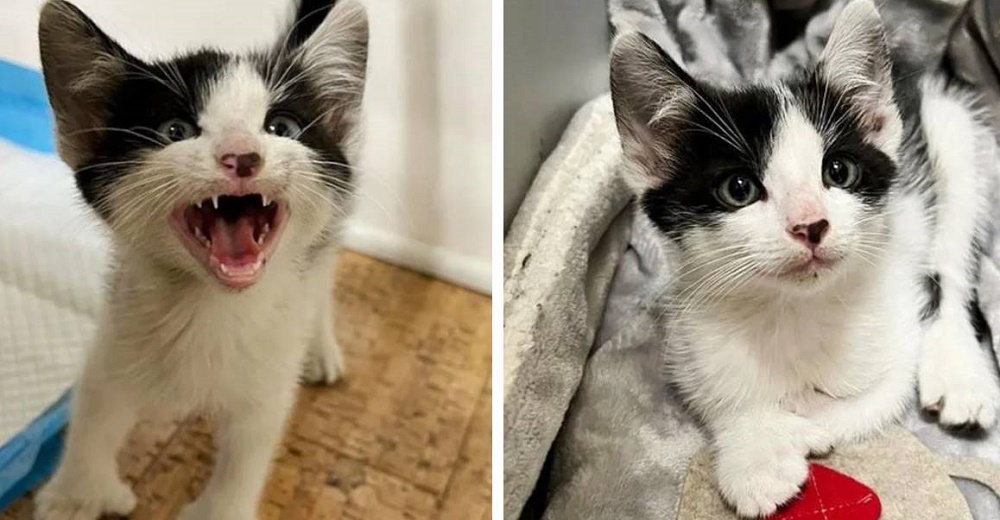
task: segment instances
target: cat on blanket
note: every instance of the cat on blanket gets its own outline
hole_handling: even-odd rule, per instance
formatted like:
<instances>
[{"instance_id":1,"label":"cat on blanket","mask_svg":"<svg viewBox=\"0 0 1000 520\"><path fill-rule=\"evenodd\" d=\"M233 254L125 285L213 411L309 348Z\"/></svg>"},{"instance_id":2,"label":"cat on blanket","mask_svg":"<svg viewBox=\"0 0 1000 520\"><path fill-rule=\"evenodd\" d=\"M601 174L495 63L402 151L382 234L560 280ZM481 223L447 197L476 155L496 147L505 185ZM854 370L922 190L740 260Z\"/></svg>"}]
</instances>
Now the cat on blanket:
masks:
<instances>
[{"instance_id":1,"label":"cat on blanket","mask_svg":"<svg viewBox=\"0 0 1000 520\"><path fill-rule=\"evenodd\" d=\"M979 345L987 329L975 296L979 262L993 230L986 213L993 182L978 174L982 145L994 142L969 91L937 77L894 73L881 20L872 0L856 0L843 9L815 68L787 81L725 87L705 85L689 76L651 40L637 33L619 35L613 46L611 70L612 98L623 150L623 175L637 196L641 213L660 231L666 252L677 260L665 294L667 378L711 434L716 482L724 499L746 518L770 514L797 494L807 476L807 457L874 433L895 421L911 402L915 383L922 408L936 415L942 427L991 427L997 419L1000 391L989 353Z\"/></svg>"},{"instance_id":2,"label":"cat on blanket","mask_svg":"<svg viewBox=\"0 0 1000 520\"><path fill-rule=\"evenodd\" d=\"M216 520L256 518L257 502L301 376L312 382L332 382L342 373L341 354L334 338L332 319L332 270L339 232L353 192L352 171L345 157L353 153L366 70L368 27L364 10L356 0L302 0L293 24L269 51L238 55L207 49L165 61L145 61L129 54L75 7L61 0L50 0L42 9L39 31L44 76L56 118L59 153L73 170L82 197L108 225L115 247L104 314L75 395L65 454L55 475L36 497L36 520L95 519L105 514L129 514L137 498L118 474L116 455L139 412L205 412L219 424L214 472L200 497L182 512L183 519Z\"/></svg>"}]
</instances>

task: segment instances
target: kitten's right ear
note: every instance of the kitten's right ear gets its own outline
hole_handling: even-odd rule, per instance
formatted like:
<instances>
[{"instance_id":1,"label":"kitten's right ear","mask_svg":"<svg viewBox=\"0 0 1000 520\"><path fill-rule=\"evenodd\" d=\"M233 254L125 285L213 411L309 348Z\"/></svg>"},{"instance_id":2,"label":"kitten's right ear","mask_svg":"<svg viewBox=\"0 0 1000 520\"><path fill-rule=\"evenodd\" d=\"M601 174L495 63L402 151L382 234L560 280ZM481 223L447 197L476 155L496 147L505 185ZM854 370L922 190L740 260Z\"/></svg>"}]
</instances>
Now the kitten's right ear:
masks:
<instances>
[{"instance_id":1,"label":"kitten's right ear","mask_svg":"<svg viewBox=\"0 0 1000 520\"><path fill-rule=\"evenodd\" d=\"M295 23L292 38L305 38L295 50L314 83L327 98L331 108L324 119L341 135L347 135L357 126L364 90L367 68L369 25L364 5L358 0L338 0L329 7L306 11L309 6L323 4L317 1L303 2L298 17L306 16ZM327 5L331 4L331 0L324 0Z\"/></svg>"},{"instance_id":2,"label":"kitten's right ear","mask_svg":"<svg viewBox=\"0 0 1000 520\"><path fill-rule=\"evenodd\" d=\"M626 181L639 193L664 181L673 148L677 142L679 126L687 116L697 96L695 81L652 40L638 32L630 32L617 37L612 47L611 60L611 91L616 121L621 139L626 168Z\"/></svg>"},{"instance_id":3,"label":"kitten's right ear","mask_svg":"<svg viewBox=\"0 0 1000 520\"><path fill-rule=\"evenodd\" d=\"M835 22L829 38L818 62L818 72L842 93L842 98L850 101L860 109L860 121L872 140L892 155L898 148L902 135L902 122L895 103L890 51L885 28L875 4L872 0L853 0L843 8Z\"/></svg>"},{"instance_id":4,"label":"kitten's right ear","mask_svg":"<svg viewBox=\"0 0 1000 520\"><path fill-rule=\"evenodd\" d=\"M91 158L103 133L99 129L106 126L108 115L108 100L124 76L126 62L133 58L76 7L63 0L49 0L42 9L39 25L40 54L48 94L56 119L58 149L62 159L75 170Z\"/></svg>"}]
</instances>

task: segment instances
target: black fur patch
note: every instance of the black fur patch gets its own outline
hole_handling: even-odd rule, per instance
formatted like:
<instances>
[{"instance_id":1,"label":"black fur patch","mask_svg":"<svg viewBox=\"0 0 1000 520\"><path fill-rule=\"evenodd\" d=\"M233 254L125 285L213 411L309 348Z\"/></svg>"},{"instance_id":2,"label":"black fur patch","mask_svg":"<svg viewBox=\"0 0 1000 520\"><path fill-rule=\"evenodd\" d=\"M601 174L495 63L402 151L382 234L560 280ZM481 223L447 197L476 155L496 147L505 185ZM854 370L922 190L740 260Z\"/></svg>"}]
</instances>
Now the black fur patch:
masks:
<instances>
[{"instance_id":1,"label":"black fur patch","mask_svg":"<svg viewBox=\"0 0 1000 520\"><path fill-rule=\"evenodd\" d=\"M673 161L671 171L665 173L666 183L645 193L642 199L642 206L653 222L661 231L675 238L692 226L708 226L718 221L719 217L734 210L720 203L714 194L717 183L736 170L743 170L761 180L768 159L776 123L781 114L782 102L776 93L765 88L755 87L729 92L700 87L701 97L697 106L677 128L682 145L673 150ZM739 137L729 137L730 130L719 125L720 121L737 133Z\"/></svg>"},{"instance_id":2,"label":"black fur patch","mask_svg":"<svg viewBox=\"0 0 1000 520\"><path fill-rule=\"evenodd\" d=\"M974 290L972 295L966 305L969 316L970 322L974 328L977 340L982 344L985 342L992 348L992 335L990 326L984 314L981 309L977 291Z\"/></svg>"},{"instance_id":3,"label":"black fur patch","mask_svg":"<svg viewBox=\"0 0 1000 520\"><path fill-rule=\"evenodd\" d=\"M158 126L171 119L178 118L194 123L197 119L197 114L203 108L212 83L232 58L222 53L210 50L203 50L163 64L156 63L148 64L132 59L126 63L126 72L107 101L108 111L107 130L102 131L102 137L97 143L92 160L78 168L76 175L77 184L87 202L107 218L107 209L101 202L108 193L108 187L125 175L135 170L135 165L121 163L137 159L143 151L161 148L167 144L158 133Z\"/></svg>"},{"instance_id":4,"label":"black fur patch","mask_svg":"<svg viewBox=\"0 0 1000 520\"><path fill-rule=\"evenodd\" d=\"M295 80L271 87L283 88L285 94L280 100L269 108L268 118L278 114L289 116L298 121L305 131L297 139L317 154L315 166L323 175L324 182L334 190L343 191L352 176L346 158L338 145L342 137L334 134L330 128L319 120L331 107L329 94L322 92L310 82L301 65L287 52L279 50L270 54L254 57L254 62L258 71L269 85L283 77ZM279 78L269 77L275 71L279 71Z\"/></svg>"},{"instance_id":5,"label":"black fur patch","mask_svg":"<svg viewBox=\"0 0 1000 520\"><path fill-rule=\"evenodd\" d=\"M335 0L300 0L292 27L288 36L288 44L293 47L297 47L312 35L321 24L335 4Z\"/></svg>"},{"instance_id":6,"label":"black fur patch","mask_svg":"<svg viewBox=\"0 0 1000 520\"><path fill-rule=\"evenodd\" d=\"M941 299L940 273L934 273L924 277L924 287L928 294L928 300L924 308L921 313L921 320L928 320L934 318L939 314Z\"/></svg>"},{"instance_id":7,"label":"black fur patch","mask_svg":"<svg viewBox=\"0 0 1000 520\"><path fill-rule=\"evenodd\" d=\"M847 101L839 89L825 81L818 72L812 72L800 81L791 83L790 87L801 108L814 126L821 131L824 141L826 156L835 155L847 156L859 165L861 170L861 179L848 190L857 195L868 205L874 207L882 207L896 175L896 167L892 160L880 150L865 141L865 134L860 125L857 109Z\"/></svg>"}]
</instances>

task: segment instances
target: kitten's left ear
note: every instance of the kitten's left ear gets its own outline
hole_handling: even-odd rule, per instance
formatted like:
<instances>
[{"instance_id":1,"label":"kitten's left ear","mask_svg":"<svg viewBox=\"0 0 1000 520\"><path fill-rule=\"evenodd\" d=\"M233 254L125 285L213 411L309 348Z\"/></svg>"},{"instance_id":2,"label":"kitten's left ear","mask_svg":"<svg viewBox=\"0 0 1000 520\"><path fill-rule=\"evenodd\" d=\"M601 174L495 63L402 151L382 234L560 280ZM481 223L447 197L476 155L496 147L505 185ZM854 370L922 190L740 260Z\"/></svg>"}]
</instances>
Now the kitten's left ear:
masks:
<instances>
[{"instance_id":1,"label":"kitten's left ear","mask_svg":"<svg viewBox=\"0 0 1000 520\"><path fill-rule=\"evenodd\" d=\"M110 99L125 75L127 63L142 63L129 54L75 6L63 0L50 0L42 7L39 23L40 56L47 90L56 121L59 154L74 170L90 159L102 137L108 116Z\"/></svg>"},{"instance_id":2,"label":"kitten's left ear","mask_svg":"<svg viewBox=\"0 0 1000 520\"><path fill-rule=\"evenodd\" d=\"M330 0L326 0L327 8L322 6L323 2L303 0L296 23L292 30L290 41L294 44L296 39L302 40L294 51L324 97L328 99L331 105L328 121L343 135L350 132L356 125L361 105L366 77L369 27L365 9L358 0L339 0L329 8ZM325 13L325 17L317 23L318 17Z\"/></svg>"},{"instance_id":3,"label":"kitten's left ear","mask_svg":"<svg viewBox=\"0 0 1000 520\"><path fill-rule=\"evenodd\" d=\"M882 21L873 0L853 0L840 12L819 62L819 71L823 78L842 92L861 112L863 125L877 145L881 145L894 153L898 147L902 126L901 120L894 100L890 53Z\"/></svg>"}]
</instances>

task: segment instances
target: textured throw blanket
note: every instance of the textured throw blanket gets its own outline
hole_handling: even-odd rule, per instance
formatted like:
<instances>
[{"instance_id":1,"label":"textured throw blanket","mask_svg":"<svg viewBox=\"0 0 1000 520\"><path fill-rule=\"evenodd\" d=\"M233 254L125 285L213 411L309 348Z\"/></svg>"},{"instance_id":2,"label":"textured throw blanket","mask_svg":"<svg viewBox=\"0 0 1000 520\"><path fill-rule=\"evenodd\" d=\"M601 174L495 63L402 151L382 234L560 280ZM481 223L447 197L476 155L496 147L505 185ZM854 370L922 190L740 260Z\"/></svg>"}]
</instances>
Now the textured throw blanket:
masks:
<instances>
[{"instance_id":1,"label":"textured throw blanket","mask_svg":"<svg viewBox=\"0 0 1000 520\"><path fill-rule=\"evenodd\" d=\"M652 304L670 270L660 254L650 225L632 212L629 193L617 178L618 141L609 101L605 96L582 108L541 170L505 242L505 358L504 461L505 517L560 519L674 519L688 467L705 443L703 434L666 388L660 364L660 338L654 323L658 313ZM818 56L843 1L708 2L697 0L610 0L610 17L615 30L641 29L697 77L716 82L734 82L782 76L809 64ZM967 80L980 78L981 64L963 52L955 60L955 28L967 23L965 1L908 0L881 6L898 57L909 67L939 67L947 60ZM903 425L934 453L971 456L1000 465L1000 432L970 440L949 435L912 410ZM995 346L1000 340L1000 249L995 249L983 265L980 292L984 309L993 327ZM956 481L975 520L1000 520L1000 498L976 482ZM924 518L967 518L968 513L928 509Z\"/></svg>"}]
</instances>

